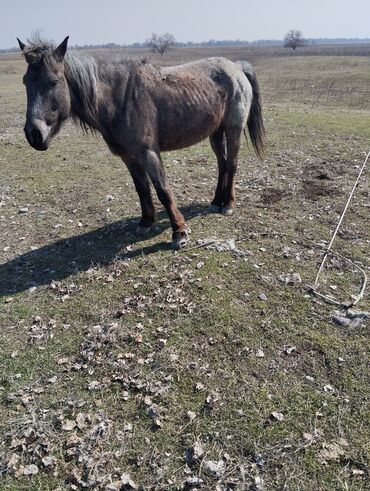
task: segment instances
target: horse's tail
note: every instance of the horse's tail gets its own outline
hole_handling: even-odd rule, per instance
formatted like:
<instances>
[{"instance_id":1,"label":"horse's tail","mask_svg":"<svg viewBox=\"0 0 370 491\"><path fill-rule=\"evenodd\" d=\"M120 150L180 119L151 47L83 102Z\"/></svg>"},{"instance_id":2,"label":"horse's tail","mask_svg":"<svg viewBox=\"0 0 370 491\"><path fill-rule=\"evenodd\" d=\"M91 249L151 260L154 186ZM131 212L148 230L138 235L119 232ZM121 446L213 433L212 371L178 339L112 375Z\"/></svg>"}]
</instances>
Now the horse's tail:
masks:
<instances>
[{"instance_id":1,"label":"horse's tail","mask_svg":"<svg viewBox=\"0 0 370 491\"><path fill-rule=\"evenodd\" d=\"M257 154L262 161L265 152L266 134L262 116L261 98L259 86L253 67L247 62L243 61L239 61L235 63L240 66L252 87L252 102L247 122L248 129L253 146Z\"/></svg>"}]
</instances>

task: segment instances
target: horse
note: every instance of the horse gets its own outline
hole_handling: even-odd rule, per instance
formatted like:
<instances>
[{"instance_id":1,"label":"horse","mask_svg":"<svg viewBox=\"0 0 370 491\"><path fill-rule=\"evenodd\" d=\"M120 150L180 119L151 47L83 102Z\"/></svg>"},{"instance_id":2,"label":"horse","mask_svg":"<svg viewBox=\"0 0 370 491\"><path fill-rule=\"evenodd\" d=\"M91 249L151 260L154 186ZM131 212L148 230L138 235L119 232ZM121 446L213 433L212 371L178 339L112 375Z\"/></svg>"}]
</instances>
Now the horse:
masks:
<instances>
[{"instance_id":1,"label":"horse","mask_svg":"<svg viewBox=\"0 0 370 491\"><path fill-rule=\"evenodd\" d=\"M21 50L28 65L23 81L27 94L27 111L24 132L30 145L41 152L47 150L51 140L59 131L64 121L71 117L85 129L99 132L112 152L123 159L132 177L141 203L141 218L137 228L137 234L147 234L154 222L156 214L151 194L151 183L169 216L172 228L172 245L176 250L186 244L188 235L184 218L178 209L162 163L161 152L179 149L190 146L208 137L217 159L219 172L217 186L209 209L228 215L232 215L235 202L235 176L242 135L247 125L253 146L258 156L262 159L265 145L265 129L263 124L260 91L254 70L248 62L233 62L225 58L214 57L170 67L156 67L145 61L125 57L107 60L67 52L68 36L57 46L39 39L30 40L27 45L17 38Z\"/></svg>"}]
</instances>

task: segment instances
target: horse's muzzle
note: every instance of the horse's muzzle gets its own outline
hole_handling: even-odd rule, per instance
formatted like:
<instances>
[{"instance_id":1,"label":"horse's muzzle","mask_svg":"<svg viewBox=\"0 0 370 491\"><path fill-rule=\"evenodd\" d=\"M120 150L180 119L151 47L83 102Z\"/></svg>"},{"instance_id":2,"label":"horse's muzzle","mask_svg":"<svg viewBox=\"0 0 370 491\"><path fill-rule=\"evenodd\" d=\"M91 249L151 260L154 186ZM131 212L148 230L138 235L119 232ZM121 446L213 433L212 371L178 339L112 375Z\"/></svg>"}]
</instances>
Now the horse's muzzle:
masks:
<instances>
[{"instance_id":1,"label":"horse's muzzle","mask_svg":"<svg viewBox=\"0 0 370 491\"><path fill-rule=\"evenodd\" d=\"M24 128L25 135L29 144L34 148L39 151L44 151L48 149L49 141L49 134L44 134L47 132L41 130L36 126L30 127L26 125Z\"/></svg>"}]
</instances>

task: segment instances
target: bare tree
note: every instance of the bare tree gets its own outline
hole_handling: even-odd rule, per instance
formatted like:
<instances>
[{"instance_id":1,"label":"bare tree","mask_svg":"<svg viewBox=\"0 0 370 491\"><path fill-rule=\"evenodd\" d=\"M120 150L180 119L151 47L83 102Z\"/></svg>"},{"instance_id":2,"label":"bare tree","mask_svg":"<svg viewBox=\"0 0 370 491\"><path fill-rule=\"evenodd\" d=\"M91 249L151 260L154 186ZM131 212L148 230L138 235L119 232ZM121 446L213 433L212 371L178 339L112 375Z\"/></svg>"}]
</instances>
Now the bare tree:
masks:
<instances>
[{"instance_id":1,"label":"bare tree","mask_svg":"<svg viewBox=\"0 0 370 491\"><path fill-rule=\"evenodd\" d=\"M156 35L158 34L153 34L150 40L149 41L149 45L151 46L152 52L157 53L158 53L162 56L166 51L168 51L173 48L176 42L175 37L171 34L167 33L160 36Z\"/></svg>"},{"instance_id":2,"label":"bare tree","mask_svg":"<svg viewBox=\"0 0 370 491\"><path fill-rule=\"evenodd\" d=\"M284 47L289 47L293 49L294 50L298 47L303 47L306 43L300 30L290 30L286 35L284 38Z\"/></svg>"}]
</instances>

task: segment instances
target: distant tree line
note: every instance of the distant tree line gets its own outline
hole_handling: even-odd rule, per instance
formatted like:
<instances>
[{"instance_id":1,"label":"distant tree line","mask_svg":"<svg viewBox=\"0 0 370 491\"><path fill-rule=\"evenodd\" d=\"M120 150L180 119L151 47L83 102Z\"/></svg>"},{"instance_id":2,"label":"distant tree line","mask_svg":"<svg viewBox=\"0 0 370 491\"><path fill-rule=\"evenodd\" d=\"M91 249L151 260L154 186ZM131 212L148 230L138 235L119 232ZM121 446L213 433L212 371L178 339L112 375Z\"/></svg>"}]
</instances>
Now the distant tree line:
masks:
<instances>
[{"instance_id":1,"label":"distant tree line","mask_svg":"<svg viewBox=\"0 0 370 491\"><path fill-rule=\"evenodd\" d=\"M205 47L238 46L256 46L260 45L283 46L284 44L284 40L276 40L262 39L249 42L244 40L218 40L213 39L203 42L184 42L174 41L174 47ZM108 43L104 44L88 44L71 46L71 48L77 50L100 49L111 49L134 48L152 48L149 40L142 42L137 42L129 44ZM313 39L305 39L305 45L321 45L326 44L330 45L339 44L370 44L370 38L317 38ZM0 53L13 52L19 52L19 46L6 49L0 49Z\"/></svg>"}]
</instances>

